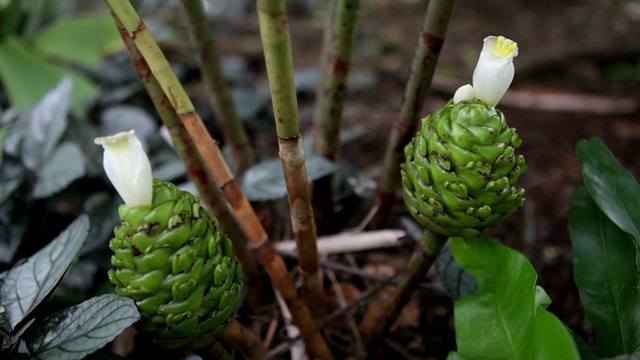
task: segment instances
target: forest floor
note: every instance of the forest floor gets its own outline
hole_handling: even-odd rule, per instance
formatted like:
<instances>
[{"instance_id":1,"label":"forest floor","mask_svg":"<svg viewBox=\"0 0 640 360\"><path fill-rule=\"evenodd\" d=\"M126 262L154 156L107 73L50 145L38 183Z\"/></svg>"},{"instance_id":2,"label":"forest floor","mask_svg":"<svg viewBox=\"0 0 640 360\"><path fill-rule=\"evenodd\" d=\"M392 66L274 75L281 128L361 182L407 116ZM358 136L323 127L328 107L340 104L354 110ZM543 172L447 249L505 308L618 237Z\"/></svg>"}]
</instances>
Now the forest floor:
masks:
<instances>
[{"instance_id":1,"label":"forest floor","mask_svg":"<svg viewBox=\"0 0 640 360\"><path fill-rule=\"evenodd\" d=\"M629 36L640 33L640 3L633 1L575 0L556 1L546 0L527 1L461 0L456 5L431 91L422 112L426 115L443 105L459 86L469 82L484 36L503 35L519 42L520 55L516 59L516 78L510 92L499 105L511 126L515 127L523 141L520 151L525 156L528 168L518 183L526 189L526 205L490 234L500 241L524 253L538 272L540 285L548 292L553 302L549 309L575 332L592 341L592 331L584 315L573 279L571 247L568 234L567 215L569 200L573 190L582 182L574 147L579 140L594 137L602 139L627 169L637 176L640 170L640 127L638 102L640 98L640 36ZM406 79L426 7L426 2L373 0L362 2L351 72L363 83L353 87L344 110L343 127L348 130L362 125L369 131L342 149L342 162L364 173L374 173L380 165L391 124L399 112ZM455 347L452 316L452 302L448 297L419 292L407 320L393 332L388 343L388 356L442 359ZM312 12L290 13L295 69L318 67L323 23L320 13ZM251 17L232 23L236 30L218 39L221 54L242 55L262 75L257 82L266 83L256 18ZM357 263L363 266L376 266L392 272L408 258L411 248L356 254ZM301 121L309 125L313 100L313 86L308 95L300 98ZM355 226L362 220L372 202L363 201L351 215L348 226ZM400 227L400 218L407 215L399 196L391 221L393 227ZM362 283L349 287L356 292L362 291Z\"/></svg>"}]
</instances>

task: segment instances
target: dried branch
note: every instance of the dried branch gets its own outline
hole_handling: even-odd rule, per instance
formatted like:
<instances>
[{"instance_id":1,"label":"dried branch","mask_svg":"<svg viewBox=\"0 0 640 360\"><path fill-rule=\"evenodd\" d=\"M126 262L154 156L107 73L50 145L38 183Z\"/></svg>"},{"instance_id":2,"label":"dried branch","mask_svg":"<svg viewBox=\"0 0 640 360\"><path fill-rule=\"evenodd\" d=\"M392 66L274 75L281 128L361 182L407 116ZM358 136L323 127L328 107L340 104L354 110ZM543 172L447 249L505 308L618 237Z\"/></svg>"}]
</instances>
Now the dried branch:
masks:
<instances>
[{"instance_id":1,"label":"dried branch","mask_svg":"<svg viewBox=\"0 0 640 360\"><path fill-rule=\"evenodd\" d=\"M188 173L195 185L203 202L209 213L215 216L219 222L222 229L232 241L235 254L242 265L244 273L251 277L257 277L260 273L260 267L255 256L250 253L247 248L247 238L230 211L221 191L215 183L213 175L206 166L203 160L189 136L184 126L151 71L147 63L140 53L125 29L119 24L118 28L134 65L162 121L169 131L175 149L185 165Z\"/></svg>"},{"instance_id":2,"label":"dried branch","mask_svg":"<svg viewBox=\"0 0 640 360\"><path fill-rule=\"evenodd\" d=\"M312 357L320 359L331 359L332 357L324 340L320 334L307 307L298 296L293 282L282 259L276 252L259 220L223 158L221 151L204 126L192 103L164 55L129 1L123 0L106 0L113 15L141 53L170 103L183 124L196 148L228 201L230 207L251 243L256 247L256 251L273 284L285 300L289 308L307 346L307 350Z\"/></svg>"}]
</instances>

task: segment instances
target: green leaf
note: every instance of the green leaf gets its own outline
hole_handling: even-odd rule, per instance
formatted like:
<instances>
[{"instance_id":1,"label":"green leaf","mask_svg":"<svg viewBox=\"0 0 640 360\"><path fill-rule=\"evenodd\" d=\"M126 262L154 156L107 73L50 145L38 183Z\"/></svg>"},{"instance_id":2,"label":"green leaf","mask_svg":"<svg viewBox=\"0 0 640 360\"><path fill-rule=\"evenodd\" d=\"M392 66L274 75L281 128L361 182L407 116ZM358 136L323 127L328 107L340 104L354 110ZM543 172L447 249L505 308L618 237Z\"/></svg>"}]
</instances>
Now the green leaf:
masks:
<instances>
[{"instance_id":1,"label":"green leaf","mask_svg":"<svg viewBox=\"0 0 640 360\"><path fill-rule=\"evenodd\" d=\"M28 48L21 40L13 36L8 36L0 42L0 79L12 106L18 109L23 109L36 103L45 93L56 85L65 74L71 72L74 85L72 103L77 106L94 97L98 88L82 75L45 61Z\"/></svg>"},{"instance_id":2,"label":"green leaf","mask_svg":"<svg viewBox=\"0 0 640 360\"><path fill-rule=\"evenodd\" d=\"M587 316L594 327L596 335L596 352L601 356L613 356L632 353L640 346L640 281L638 277L640 270L636 263L636 251L629 235L613 223L598 207L583 187L578 187L572 196L568 218L574 259L574 277L580 293L580 297Z\"/></svg>"},{"instance_id":3,"label":"green leaf","mask_svg":"<svg viewBox=\"0 0 640 360\"><path fill-rule=\"evenodd\" d=\"M33 108L21 115L28 117L28 124L21 129L22 133L22 150L21 157L24 165L31 170L36 170L41 164L44 158L50 155L51 152L60 139L67 127L67 117L69 109L73 84L70 76L65 76L60 81L57 86L46 93Z\"/></svg>"},{"instance_id":4,"label":"green leaf","mask_svg":"<svg viewBox=\"0 0 640 360\"><path fill-rule=\"evenodd\" d=\"M478 281L478 291L456 302L454 306L454 319L456 334L457 352L460 357L471 359L579 359L579 355L570 334L559 320L544 309L549 298L543 291L537 290L535 284L537 276L532 266L522 254L498 243L487 237L482 236L466 241L461 238L450 238L449 242L454 256L459 265Z\"/></svg>"},{"instance_id":5,"label":"green leaf","mask_svg":"<svg viewBox=\"0 0 640 360\"><path fill-rule=\"evenodd\" d=\"M456 301L476 291L478 285L474 278L466 272L458 265L453 256L449 246L445 246L441 253L436 260L435 268L438 277L443 283L452 300Z\"/></svg>"},{"instance_id":6,"label":"green leaf","mask_svg":"<svg viewBox=\"0 0 640 360\"><path fill-rule=\"evenodd\" d=\"M128 298L112 294L109 294L87 300L82 303L51 315L44 319L29 335L26 340L26 345L32 355L32 359L43 359L71 360L82 359L86 355L92 353L105 345L112 340L126 328L140 319L139 313L133 300Z\"/></svg>"},{"instance_id":7,"label":"green leaf","mask_svg":"<svg viewBox=\"0 0 640 360\"><path fill-rule=\"evenodd\" d=\"M78 146L73 143L65 143L58 147L40 170L38 174L38 178L33 189L32 196L37 199L49 196L65 188L73 181L83 176L85 173L84 159Z\"/></svg>"},{"instance_id":8,"label":"green leaf","mask_svg":"<svg viewBox=\"0 0 640 360\"><path fill-rule=\"evenodd\" d=\"M35 40L34 45L35 49L45 55L71 62L88 66L95 66L99 65L104 56L122 46L122 42L111 16L108 12L98 12L96 13L82 14L76 17L68 18L57 21L43 30Z\"/></svg>"},{"instance_id":9,"label":"green leaf","mask_svg":"<svg viewBox=\"0 0 640 360\"><path fill-rule=\"evenodd\" d=\"M633 236L636 249L636 262L640 268L640 187L632 175L620 165L614 156L602 141L594 138L589 140L582 140L577 145L577 153L586 188L594 201L610 220L623 230Z\"/></svg>"},{"instance_id":10,"label":"green leaf","mask_svg":"<svg viewBox=\"0 0 640 360\"><path fill-rule=\"evenodd\" d=\"M74 259L86 237L89 226L88 218L83 215L78 218L62 232L49 244L30 257L23 263L0 275L0 302L6 311L5 316L11 328L3 330L9 333L13 331L16 325L26 318L35 307L51 292L67 270Z\"/></svg>"},{"instance_id":11,"label":"green leaf","mask_svg":"<svg viewBox=\"0 0 640 360\"><path fill-rule=\"evenodd\" d=\"M23 19L22 8L22 0L6 0L1 2L0 3L0 38L17 31L21 21Z\"/></svg>"},{"instance_id":12,"label":"green leaf","mask_svg":"<svg viewBox=\"0 0 640 360\"><path fill-rule=\"evenodd\" d=\"M277 199L287 195L285 180L280 159L270 159L272 160L263 161L255 165L246 171L241 180L241 185L245 194L250 201L271 200ZM306 165L308 181L311 182L336 171L337 165L330 161L320 156L311 155L306 158Z\"/></svg>"}]
</instances>

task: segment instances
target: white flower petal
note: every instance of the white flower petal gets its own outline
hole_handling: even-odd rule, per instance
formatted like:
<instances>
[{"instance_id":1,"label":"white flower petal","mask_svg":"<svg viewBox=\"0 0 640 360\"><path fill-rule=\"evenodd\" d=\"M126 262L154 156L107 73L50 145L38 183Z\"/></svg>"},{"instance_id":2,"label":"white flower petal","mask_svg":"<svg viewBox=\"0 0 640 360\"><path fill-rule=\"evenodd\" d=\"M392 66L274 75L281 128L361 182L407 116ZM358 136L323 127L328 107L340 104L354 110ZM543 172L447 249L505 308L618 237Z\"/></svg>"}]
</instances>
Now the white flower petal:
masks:
<instances>
[{"instance_id":1,"label":"white flower petal","mask_svg":"<svg viewBox=\"0 0 640 360\"><path fill-rule=\"evenodd\" d=\"M104 150L103 166L108 177L119 194L126 204L132 207L150 205L152 202L152 175L149 160L140 142L136 136L134 130L127 132L123 132L113 135L95 139L95 143L103 146Z\"/></svg>"},{"instance_id":2,"label":"white flower petal","mask_svg":"<svg viewBox=\"0 0 640 360\"><path fill-rule=\"evenodd\" d=\"M470 100L475 98L475 90L472 85L469 84L459 87L456 91L453 98L454 105L462 101L466 100Z\"/></svg>"},{"instance_id":3,"label":"white flower petal","mask_svg":"<svg viewBox=\"0 0 640 360\"><path fill-rule=\"evenodd\" d=\"M495 106L504 95L511 84L514 77L515 69L513 63L513 58L518 55L518 50L517 43L509 39L503 37L490 36L484 39L484 44L477 64L473 74L473 86L475 89L475 96L489 105Z\"/></svg>"}]
</instances>

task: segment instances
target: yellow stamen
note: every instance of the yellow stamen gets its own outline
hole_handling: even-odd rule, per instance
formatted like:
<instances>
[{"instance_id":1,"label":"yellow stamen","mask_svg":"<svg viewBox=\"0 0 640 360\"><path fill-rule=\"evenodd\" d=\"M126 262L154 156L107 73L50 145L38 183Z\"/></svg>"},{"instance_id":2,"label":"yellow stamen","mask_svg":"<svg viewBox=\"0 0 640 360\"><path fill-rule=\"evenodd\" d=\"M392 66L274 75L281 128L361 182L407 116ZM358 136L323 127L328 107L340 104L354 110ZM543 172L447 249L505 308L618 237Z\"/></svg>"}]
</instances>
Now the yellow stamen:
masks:
<instances>
[{"instance_id":1,"label":"yellow stamen","mask_svg":"<svg viewBox=\"0 0 640 360\"><path fill-rule=\"evenodd\" d=\"M499 36L496 40L494 47L494 51L501 55L505 57L511 55L513 51L517 50L517 43L513 41L502 36Z\"/></svg>"}]
</instances>

